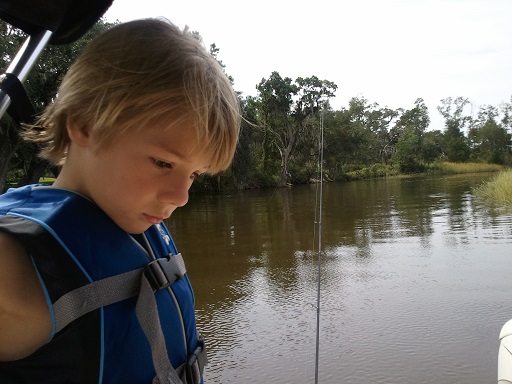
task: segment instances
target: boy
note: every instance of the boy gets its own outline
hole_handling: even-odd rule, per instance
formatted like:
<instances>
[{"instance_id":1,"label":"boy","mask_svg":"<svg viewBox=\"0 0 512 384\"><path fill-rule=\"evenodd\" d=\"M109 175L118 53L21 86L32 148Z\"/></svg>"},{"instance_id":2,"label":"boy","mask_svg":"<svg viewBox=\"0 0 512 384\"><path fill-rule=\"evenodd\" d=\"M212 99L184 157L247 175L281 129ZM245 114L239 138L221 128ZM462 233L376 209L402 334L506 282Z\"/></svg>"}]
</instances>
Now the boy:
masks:
<instances>
[{"instance_id":1,"label":"boy","mask_svg":"<svg viewBox=\"0 0 512 384\"><path fill-rule=\"evenodd\" d=\"M216 61L190 32L180 30L165 20L147 19L117 25L91 42L64 78L57 97L34 126L26 130L24 137L43 146L42 156L63 168L52 187L29 186L11 190L0 197L0 383L153 383L201 382L199 362L203 361L203 346L195 325L193 294L181 258L163 222L177 208L187 203L189 189L194 179L202 173L216 173L228 168L237 143L240 118L237 99L229 81Z\"/></svg>"}]
</instances>

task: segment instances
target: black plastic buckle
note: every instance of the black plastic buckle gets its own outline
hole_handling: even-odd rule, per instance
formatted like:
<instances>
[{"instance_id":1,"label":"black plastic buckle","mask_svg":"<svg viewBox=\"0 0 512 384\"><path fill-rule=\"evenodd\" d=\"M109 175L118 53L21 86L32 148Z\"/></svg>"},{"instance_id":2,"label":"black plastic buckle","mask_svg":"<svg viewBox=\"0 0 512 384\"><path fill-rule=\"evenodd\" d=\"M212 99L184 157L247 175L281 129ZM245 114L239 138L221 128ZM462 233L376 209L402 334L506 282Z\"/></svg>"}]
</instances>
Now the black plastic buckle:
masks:
<instances>
[{"instance_id":1,"label":"black plastic buckle","mask_svg":"<svg viewBox=\"0 0 512 384\"><path fill-rule=\"evenodd\" d=\"M170 255L164 258L159 258L148 263L145 267L144 273L154 291L156 291L167 288L175 281L180 278L184 276L178 267L177 263L173 260L173 256Z\"/></svg>"},{"instance_id":2,"label":"black plastic buckle","mask_svg":"<svg viewBox=\"0 0 512 384\"><path fill-rule=\"evenodd\" d=\"M199 357L203 352L205 348L205 341L203 336L199 335L198 339L197 346L194 351L190 356L188 359L187 363L190 367L191 366L197 361Z\"/></svg>"}]
</instances>

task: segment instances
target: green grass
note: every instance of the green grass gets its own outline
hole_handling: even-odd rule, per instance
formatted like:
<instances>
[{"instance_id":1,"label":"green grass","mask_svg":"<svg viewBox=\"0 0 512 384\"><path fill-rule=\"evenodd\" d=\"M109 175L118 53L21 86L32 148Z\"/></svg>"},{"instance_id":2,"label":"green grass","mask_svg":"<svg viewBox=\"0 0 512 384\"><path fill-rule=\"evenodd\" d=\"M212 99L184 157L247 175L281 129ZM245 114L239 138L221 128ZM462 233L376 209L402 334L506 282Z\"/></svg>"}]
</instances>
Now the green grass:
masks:
<instances>
[{"instance_id":1,"label":"green grass","mask_svg":"<svg viewBox=\"0 0 512 384\"><path fill-rule=\"evenodd\" d=\"M493 206L505 207L512 208L512 170L506 170L508 171L503 171L490 180L476 187L473 191L475 195L483 200L487 203Z\"/></svg>"},{"instance_id":2,"label":"green grass","mask_svg":"<svg viewBox=\"0 0 512 384\"><path fill-rule=\"evenodd\" d=\"M501 165L496 164L478 163L463 163L441 162L436 162L429 166L429 172L435 173L448 174L478 173L483 172L495 172L503 170L505 168Z\"/></svg>"}]
</instances>

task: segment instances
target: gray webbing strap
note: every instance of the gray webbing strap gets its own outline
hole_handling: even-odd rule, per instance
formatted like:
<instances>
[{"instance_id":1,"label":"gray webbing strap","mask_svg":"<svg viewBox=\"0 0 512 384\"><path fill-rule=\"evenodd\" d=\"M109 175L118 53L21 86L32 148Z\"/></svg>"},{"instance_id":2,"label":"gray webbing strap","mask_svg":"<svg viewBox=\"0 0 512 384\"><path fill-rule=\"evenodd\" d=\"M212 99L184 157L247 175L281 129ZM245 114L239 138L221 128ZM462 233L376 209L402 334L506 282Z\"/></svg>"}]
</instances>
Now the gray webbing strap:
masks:
<instances>
[{"instance_id":1,"label":"gray webbing strap","mask_svg":"<svg viewBox=\"0 0 512 384\"><path fill-rule=\"evenodd\" d=\"M59 298L53 305L55 315L56 327L56 332L60 331L70 323L76 319L94 310L107 305L118 302L137 295L140 288L140 277L143 273L143 269L139 269L100 280L94 282L71 291Z\"/></svg>"},{"instance_id":2,"label":"gray webbing strap","mask_svg":"<svg viewBox=\"0 0 512 384\"><path fill-rule=\"evenodd\" d=\"M177 373L172 366L169 360L162 330L158 314L157 304L153 290L146 276L143 273L140 287L140 291L136 305L136 314L139 322L150 344L157 381L158 384L183 384L180 379Z\"/></svg>"},{"instance_id":3,"label":"gray webbing strap","mask_svg":"<svg viewBox=\"0 0 512 384\"><path fill-rule=\"evenodd\" d=\"M155 276L159 279L153 283L163 286L168 286L177 279L178 276L183 276L186 272L185 265L181 254L179 254L151 262L148 266L92 282L69 292L60 297L53 305L56 324L56 332L60 331L70 323L89 312L97 309L135 296L139 293L140 287L140 276L144 274L144 271L151 271L150 275ZM165 273L167 269L172 273Z\"/></svg>"},{"instance_id":4,"label":"gray webbing strap","mask_svg":"<svg viewBox=\"0 0 512 384\"><path fill-rule=\"evenodd\" d=\"M138 295L136 306L136 316L150 344L156 376L154 383L163 384L187 384L186 374L182 375L184 381L181 380L177 372L170 363L158 314L158 309L154 292L159 289L166 288L178 278L182 277L186 272L185 265L181 254L164 258L159 258L149 263L146 267L131 271L93 282L69 292L57 300L53 305L56 324L56 332L61 330L74 320L94 310ZM182 371L185 366L181 365L177 370Z\"/></svg>"}]
</instances>

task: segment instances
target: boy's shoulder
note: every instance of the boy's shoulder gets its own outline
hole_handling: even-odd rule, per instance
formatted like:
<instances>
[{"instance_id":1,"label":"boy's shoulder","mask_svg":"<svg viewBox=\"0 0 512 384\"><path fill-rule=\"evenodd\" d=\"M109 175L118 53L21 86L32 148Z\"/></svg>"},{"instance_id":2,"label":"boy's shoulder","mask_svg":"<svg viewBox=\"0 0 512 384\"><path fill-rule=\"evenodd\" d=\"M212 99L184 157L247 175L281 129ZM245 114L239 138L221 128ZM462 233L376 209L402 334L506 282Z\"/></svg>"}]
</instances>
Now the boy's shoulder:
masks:
<instances>
[{"instance_id":1,"label":"boy's shoulder","mask_svg":"<svg viewBox=\"0 0 512 384\"><path fill-rule=\"evenodd\" d=\"M48 306L37 276L26 250L15 238L6 233L0 232L0 314L0 340L0 361L7 361L25 357L47 342L51 335L51 320Z\"/></svg>"}]
</instances>

